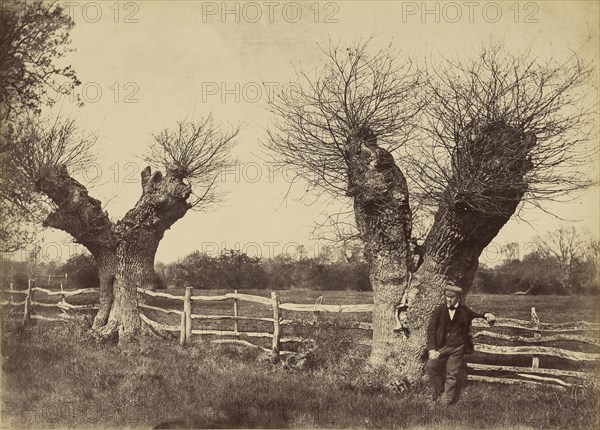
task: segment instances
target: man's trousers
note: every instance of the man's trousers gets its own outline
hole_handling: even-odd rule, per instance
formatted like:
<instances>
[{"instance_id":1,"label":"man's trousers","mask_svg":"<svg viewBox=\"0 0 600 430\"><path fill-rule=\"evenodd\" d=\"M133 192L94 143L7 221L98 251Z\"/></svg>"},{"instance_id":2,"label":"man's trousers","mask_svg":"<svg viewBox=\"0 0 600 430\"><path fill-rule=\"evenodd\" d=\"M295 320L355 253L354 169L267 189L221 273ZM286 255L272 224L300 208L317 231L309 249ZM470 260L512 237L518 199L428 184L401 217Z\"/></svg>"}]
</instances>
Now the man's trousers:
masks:
<instances>
[{"instance_id":1,"label":"man's trousers","mask_svg":"<svg viewBox=\"0 0 600 430\"><path fill-rule=\"evenodd\" d=\"M455 347L444 346L439 350L440 356L436 359L428 359L426 366L429 375L430 381L437 395L441 395L441 401L446 404L450 404L457 400L460 393L460 385L465 375L463 375L465 362L464 357L465 347L463 345Z\"/></svg>"}]
</instances>

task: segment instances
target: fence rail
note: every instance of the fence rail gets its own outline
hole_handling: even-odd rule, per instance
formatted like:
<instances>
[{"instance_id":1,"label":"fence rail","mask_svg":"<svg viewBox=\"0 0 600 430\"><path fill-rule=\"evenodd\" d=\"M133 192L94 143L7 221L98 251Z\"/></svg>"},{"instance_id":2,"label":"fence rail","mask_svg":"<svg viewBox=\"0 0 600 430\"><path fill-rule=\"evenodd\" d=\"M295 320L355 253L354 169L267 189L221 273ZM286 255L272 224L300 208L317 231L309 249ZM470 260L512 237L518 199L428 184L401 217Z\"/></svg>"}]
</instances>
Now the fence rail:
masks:
<instances>
[{"instance_id":1,"label":"fence rail","mask_svg":"<svg viewBox=\"0 0 600 430\"><path fill-rule=\"evenodd\" d=\"M180 332L180 345L184 346L192 341L192 335L228 337L240 338L240 337L272 339L272 352L279 353L281 344L280 327L279 293L273 292L271 298L242 294L237 292L214 296L198 295L192 295L194 289L187 287L184 296L177 296L165 293L159 293L139 288L137 289L138 293L153 297L157 297L180 301L183 301L183 309L166 309L141 303L137 305L143 310L151 310L181 315L181 324L177 326L161 323L151 319L147 314L141 313L142 321L156 330ZM205 302L228 301L233 301L234 315L210 315L196 314L192 312L194 302ZM249 316L239 316L238 311L238 301L252 302L272 307L273 311L273 318ZM193 329L193 320L207 321L230 320L234 322L233 330ZM238 321L257 321L273 323L273 332L239 331ZM242 339L219 339L217 343L227 343L250 344L261 349L266 349Z\"/></svg>"},{"instance_id":2,"label":"fence rail","mask_svg":"<svg viewBox=\"0 0 600 430\"><path fill-rule=\"evenodd\" d=\"M541 331L564 332L576 331L599 330L600 328L600 324L581 321L577 322L555 323L540 323L537 325L531 321L521 320L509 318L499 318L495 324L495 327L512 328L533 331ZM487 327L488 325L481 319L473 321L473 327Z\"/></svg>"},{"instance_id":3,"label":"fence rail","mask_svg":"<svg viewBox=\"0 0 600 430\"><path fill-rule=\"evenodd\" d=\"M30 320L59 321L68 321L75 317L68 312L75 311L85 311L96 310L100 307L96 304L77 304L69 303L66 298L90 294L98 294L98 289L91 288L72 290L65 290L63 283L60 283L60 290L51 290L46 288L34 286L34 280L30 278L28 281L28 288L25 290L15 290L12 282L8 290L0 290L1 293L9 296L9 300L0 301L0 306L7 306L22 307L23 318L22 320L24 325ZM34 313L35 307L42 308L53 308L61 310L61 314L54 316L39 315ZM45 302L35 299L35 292L51 297L57 297L60 299L56 302ZM25 295L24 301L13 301L14 295ZM66 281L69 277L60 275L60 278Z\"/></svg>"},{"instance_id":4,"label":"fence rail","mask_svg":"<svg viewBox=\"0 0 600 430\"><path fill-rule=\"evenodd\" d=\"M469 379L475 381L497 382L513 384L550 385L561 387L571 386L573 382L562 380L557 377L583 379L590 378L588 373L575 370L540 368L539 361L540 356L561 358L574 362L594 362L600 360L600 354L572 350L565 347L546 346L540 345L555 342L571 342L600 347L600 338L576 332L596 331L600 330L600 324L582 321L562 323L541 323L535 312L535 308L531 308L532 319L528 321L509 318L498 318L494 326L481 319L473 320L473 327L480 330L474 334L475 351L482 354L497 356L532 356L532 367L509 365L469 363L468 367L475 372L508 373L508 376L495 376L476 374L468 375ZM286 353L279 348L283 344L297 342L311 342L310 338L295 336L282 336L282 329L297 323L296 319L282 319L282 311L324 313L372 312L373 304L339 305L280 303L277 293L273 293L271 298L237 293L214 296L195 296L190 292L185 295L190 297L189 311L184 310L183 315L190 311L189 320L231 320L236 324L233 330L203 330L191 329L191 335L215 335L238 339L219 339L219 343L234 342L240 343L241 337L272 338L271 351L275 353ZM234 315L200 315L191 313L192 303L197 302L225 301L234 300ZM237 300L262 304L273 308L273 318L246 316L239 316L237 308ZM273 322L273 333L239 331L237 322L244 320ZM363 330L372 330L372 323L354 321L349 323L347 328ZM490 339L513 343L517 345L500 345L484 343L483 339ZM530 334L508 334L495 331L497 329L519 330ZM372 345L371 339L357 339L355 344ZM248 341L244 339L243 344L265 349ZM180 328L182 332L188 328L183 322ZM190 341L191 337L182 334L181 338ZM146 290L137 290L143 294Z\"/></svg>"},{"instance_id":5,"label":"fence rail","mask_svg":"<svg viewBox=\"0 0 600 430\"><path fill-rule=\"evenodd\" d=\"M600 360L600 354L587 352L575 351L565 347L543 346L543 343L557 342L599 346L600 342L597 335L593 337L573 332L600 331L600 324L582 321L562 323L541 323L534 307L531 307L531 321L511 319L499 319L495 327L524 331L530 335L498 333L490 330L480 321L475 320L473 324L475 328L485 328L473 334L475 345L474 351L485 354L511 356L530 356L532 359L530 367L468 363L467 367L475 371L508 373L510 376L482 375L475 374L467 376L470 380L502 383L509 384L550 385L556 387L568 387L580 383L554 377L575 378L579 380L592 378L590 373L572 370L540 367L540 356L553 357L568 360L572 362L594 362ZM516 343L524 343L528 345L498 345L482 343L482 338L496 339Z\"/></svg>"},{"instance_id":6,"label":"fence rail","mask_svg":"<svg viewBox=\"0 0 600 430\"><path fill-rule=\"evenodd\" d=\"M180 342L182 346L191 342L191 335L214 335L222 337L257 337L272 338L272 343L270 351L276 354L289 353L288 351L281 351L281 344L293 342L303 342L310 341L310 339L295 337L282 337L281 333L284 326L293 324L296 320L282 318L282 311L317 313L321 312L336 313L357 313L372 312L372 304L344 305L281 303L278 292L272 292L270 297L242 294L237 292L211 296L203 295L193 295L193 288L186 288L186 296L180 296L138 288L136 292L151 297L183 301L183 309L168 309L145 304L139 304L141 310L151 310L171 314L181 315L181 322L178 327L153 320L146 314L142 312L144 322L157 330L180 332ZM221 301L233 301L233 315L208 315L192 313L194 302L219 302ZM273 317L241 316L238 311L238 303L243 301L255 303L272 308ZM273 323L273 333L240 331L238 321L256 321ZM234 325L232 330L192 329L193 321L207 321L230 320ZM372 324L363 322L354 322L350 324L353 328L371 330ZM239 339L219 339L219 344L228 342L237 343ZM242 344L248 344L245 340Z\"/></svg>"},{"instance_id":7,"label":"fence rail","mask_svg":"<svg viewBox=\"0 0 600 430\"><path fill-rule=\"evenodd\" d=\"M331 305L303 304L285 303L281 305L281 309L285 310L301 312L320 312L343 313L357 313L372 312L373 304L345 305Z\"/></svg>"},{"instance_id":8,"label":"fence rail","mask_svg":"<svg viewBox=\"0 0 600 430\"><path fill-rule=\"evenodd\" d=\"M535 343L540 343L544 342L546 343L560 341L574 341L593 345L600 346L600 339L596 337L596 338L573 334L565 335L564 334L550 335L544 337L536 338L517 335L510 335L483 330L474 334L474 338L486 337L510 341L512 342Z\"/></svg>"},{"instance_id":9,"label":"fence rail","mask_svg":"<svg viewBox=\"0 0 600 430\"><path fill-rule=\"evenodd\" d=\"M181 296L137 288L139 295L176 301L182 307L175 309L139 302L141 320L154 330L179 333L180 345L192 343L192 336L219 337L210 341L217 343L232 343L254 347L275 354L291 354L280 349L282 344L313 341L306 337L283 335L287 328L302 320L290 318L284 319L283 312L340 313L361 313L372 312L373 304L338 305L281 303L278 292L272 292L270 297L242 294L237 292L211 296L193 294L193 288L186 288L185 294ZM581 332L600 331L600 324L582 321L561 323L541 323L534 308L531 308L531 320L527 321L510 318L498 318L493 326L480 319L473 320L475 352L490 356L530 356L532 360L530 367L494 364L468 363L468 368L476 372L499 373L509 374L504 376L469 374L468 380L515 384L548 385L566 387L575 384L570 379L589 379L591 374L577 370L546 368L539 367L539 357L553 357L579 363L600 361L600 353L576 351L568 348L542 345L554 342L567 343L571 342L594 347L600 346L600 338ZM23 323L31 319L54 321L67 321L74 317L68 312L98 310L97 304L71 304L65 298L99 292L95 289L86 289L53 291L45 288L33 286L31 279L26 290L4 290L0 292L9 295L9 300L0 301L1 306L23 307ZM211 315L193 312L195 303L233 301L233 315ZM272 317L239 315L238 302L252 302L271 308ZM192 326L195 321L229 321L234 324L231 330L205 329ZM239 325L241 321L267 322L272 324L272 331L241 331ZM179 316L181 321L178 325L164 323L151 319L147 311ZM60 309L63 313L56 316L46 316L33 313L35 307ZM372 323L352 321L345 328L372 331ZM57 303L43 302L34 298L36 292L51 297L61 297ZM251 339L270 339L270 348L253 343ZM516 345L503 345L484 343L486 339L512 343ZM355 343L361 345L371 345L371 339L356 339ZM25 295L24 301L14 301L14 295ZM496 331L506 329L523 332L516 334Z\"/></svg>"}]
</instances>

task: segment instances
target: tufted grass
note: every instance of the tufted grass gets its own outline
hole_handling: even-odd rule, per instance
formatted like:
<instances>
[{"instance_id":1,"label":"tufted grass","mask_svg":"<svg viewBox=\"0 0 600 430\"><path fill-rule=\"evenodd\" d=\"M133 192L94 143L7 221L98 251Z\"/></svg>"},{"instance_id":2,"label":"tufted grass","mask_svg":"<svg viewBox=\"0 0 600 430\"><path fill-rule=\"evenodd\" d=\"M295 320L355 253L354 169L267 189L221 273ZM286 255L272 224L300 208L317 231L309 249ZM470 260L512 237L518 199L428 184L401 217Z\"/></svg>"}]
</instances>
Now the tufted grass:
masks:
<instances>
[{"instance_id":1,"label":"tufted grass","mask_svg":"<svg viewBox=\"0 0 600 430\"><path fill-rule=\"evenodd\" d=\"M290 360L272 361L268 355L250 348L197 342L186 349L159 339L143 338L137 343L125 346L95 343L82 325L59 323L34 323L23 330L17 325L4 324L2 335L2 407L1 428L386 428L475 429L492 428L535 429L544 428L584 429L599 428L598 386L587 386L564 390L478 383L468 384L458 404L444 408L429 401L429 390L425 383L399 393L383 389L378 375L363 372L368 350L354 345L351 337L333 335L335 327L330 325L318 335L318 346L301 365ZM503 316L515 317L527 303L509 306L509 300L473 296L473 306L499 305ZM552 312L547 308L555 305L561 321L567 321L566 303L540 297L547 309L537 304L541 321L551 321ZM571 306L579 306L576 313L571 311L571 320L595 320L595 307L571 299Z\"/></svg>"}]
</instances>

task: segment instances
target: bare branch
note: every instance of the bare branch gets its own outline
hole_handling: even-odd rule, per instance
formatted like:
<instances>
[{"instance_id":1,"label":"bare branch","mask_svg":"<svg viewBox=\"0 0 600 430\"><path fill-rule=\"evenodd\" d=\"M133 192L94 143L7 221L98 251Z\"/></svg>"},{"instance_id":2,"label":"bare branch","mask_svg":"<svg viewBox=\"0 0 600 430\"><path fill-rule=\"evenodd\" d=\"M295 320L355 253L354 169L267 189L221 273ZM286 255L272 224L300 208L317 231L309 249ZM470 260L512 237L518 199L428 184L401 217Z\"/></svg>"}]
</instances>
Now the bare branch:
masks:
<instances>
[{"instance_id":1,"label":"bare branch","mask_svg":"<svg viewBox=\"0 0 600 430\"><path fill-rule=\"evenodd\" d=\"M171 175L177 178L187 180L191 184L195 198L191 205L196 208L203 208L218 201L218 196L215 189L218 177L231 163L229 155L239 131L239 126L223 132L214 122L211 115L199 121L192 121L186 120L178 122L174 128L165 129L158 133L153 135L154 140L144 160L154 167L163 168Z\"/></svg>"},{"instance_id":2,"label":"bare branch","mask_svg":"<svg viewBox=\"0 0 600 430\"><path fill-rule=\"evenodd\" d=\"M415 96L421 85L414 66L410 60L401 61L400 56L389 48L370 53L367 48L368 41L346 48L331 44L322 51L325 57L323 64L313 72L297 69L297 81L285 91L274 94L269 101L269 108L276 118L273 126L268 132L268 142L264 145L275 154L274 158L295 171L308 183L311 190L336 196L348 194L348 170L349 166L347 142L350 135L369 130L376 137L378 144L391 152L403 145L411 135L418 117L423 108L422 99Z\"/></svg>"},{"instance_id":3,"label":"bare branch","mask_svg":"<svg viewBox=\"0 0 600 430\"><path fill-rule=\"evenodd\" d=\"M428 66L427 97L433 102L427 105L423 129L428 142L406 148L408 163L407 174L418 188L416 195L429 206L462 204L481 213L501 213L505 208L521 201L542 201L562 198L591 185L592 181L583 173L583 167L588 164L595 150L590 143L593 116L596 106L585 101L593 71L591 64L584 64L575 54L565 64L552 61L540 63L528 53L517 55L509 54L501 44L483 50L479 57L469 61L445 60L445 66Z\"/></svg>"}]
</instances>

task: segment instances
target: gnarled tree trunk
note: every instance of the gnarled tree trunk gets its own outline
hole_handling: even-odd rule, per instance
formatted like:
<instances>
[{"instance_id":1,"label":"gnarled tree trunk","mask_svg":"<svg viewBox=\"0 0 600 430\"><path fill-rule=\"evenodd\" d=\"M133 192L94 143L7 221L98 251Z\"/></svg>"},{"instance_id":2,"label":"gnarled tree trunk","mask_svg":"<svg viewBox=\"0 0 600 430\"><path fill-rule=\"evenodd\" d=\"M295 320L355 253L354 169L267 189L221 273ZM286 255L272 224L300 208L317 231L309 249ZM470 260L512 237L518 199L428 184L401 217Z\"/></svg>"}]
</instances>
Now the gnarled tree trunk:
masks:
<instances>
[{"instance_id":1,"label":"gnarled tree trunk","mask_svg":"<svg viewBox=\"0 0 600 430\"><path fill-rule=\"evenodd\" d=\"M464 292L463 299L471 288L477 269L480 255L516 211L527 189L524 177L532 167L527 153L535 144L534 136L524 136L512 130L498 134L503 137L497 140L494 134L486 135L481 138L486 140L484 144L479 139L466 144L473 146L465 151L469 157L468 166L463 163L460 175L469 177L469 167L479 168L478 163L485 161L485 145L493 146L502 145L506 151L514 150L520 157L513 157L511 163L497 168L493 174L503 176L501 183L510 185L498 186L492 178L479 183L479 190L456 191L451 180L436 214L433 225L423 245L423 259L411 285L406 319L410 336L402 347L401 357L410 365L406 367L406 378L411 381L418 380L422 373L426 340L426 327L435 307L442 301L445 286L449 284L459 286Z\"/></svg>"},{"instance_id":2,"label":"gnarled tree trunk","mask_svg":"<svg viewBox=\"0 0 600 430\"><path fill-rule=\"evenodd\" d=\"M37 183L38 189L50 197L57 208L45 219L45 225L66 231L89 250L97 262L100 280L100 307L93 324L94 332L102 339L117 335L120 341L127 341L136 337L140 333L141 321L139 316L137 288L154 289L154 260L158 245L166 230L186 213L190 206L187 200L191 193L190 185L184 183L182 178L170 172L164 177L159 171L154 172L148 167L141 172L142 195L134 207L117 223L110 222L99 201L89 196L85 187L69 176L65 166L57 166L49 169Z\"/></svg>"},{"instance_id":3,"label":"gnarled tree trunk","mask_svg":"<svg viewBox=\"0 0 600 430\"><path fill-rule=\"evenodd\" d=\"M402 333L397 331L397 313L406 293L408 266L411 257L408 246L412 228L407 184L402 172L395 164L391 154L378 146L374 135L368 130L359 130L347 139L347 152L349 179L348 193L354 200L355 217L360 234L365 246L365 256L370 268L370 279L374 293L373 322L373 341L370 364L374 368L395 374L407 364L400 361L398 340L402 338Z\"/></svg>"},{"instance_id":4,"label":"gnarled tree trunk","mask_svg":"<svg viewBox=\"0 0 600 430\"><path fill-rule=\"evenodd\" d=\"M526 190L525 186L497 188L493 181L483 184L483 189L473 194L456 192L449 186L435 217L434 223L422 248L420 263L415 267L411 245L411 213L408 189L404 176L389 153L377 145L375 137L367 130L360 130L348 138L347 145L348 174L349 179L348 194L353 197L356 223L365 246L365 255L370 267L370 276L374 294L373 323L373 343L370 361L371 366L388 373L390 384L415 382L422 377L425 358L426 330L432 311L442 300L444 288L450 283L459 286L468 294L478 267L479 256L515 212ZM525 184L524 177L531 165L520 145L530 146L535 140L520 137L510 142L491 142L519 148L523 156L522 162L515 162L499 173L512 176L511 184ZM479 150L478 142L470 142ZM469 151L469 157L474 157L474 151ZM463 165L462 176L467 173Z\"/></svg>"},{"instance_id":5,"label":"gnarled tree trunk","mask_svg":"<svg viewBox=\"0 0 600 430\"><path fill-rule=\"evenodd\" d=\"M99 308L93 323L93 328L97 329L103 326L107 323L109 314L113 304L114 290L114 285L116 274L116 269L117 265L116 258L116 254L113 249L103 251L93 255L97 264L100 284L99 287Z\"/></svg>"}]
</instances>

